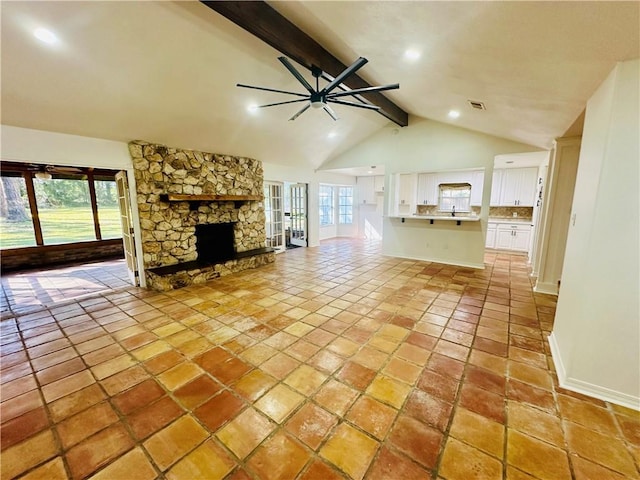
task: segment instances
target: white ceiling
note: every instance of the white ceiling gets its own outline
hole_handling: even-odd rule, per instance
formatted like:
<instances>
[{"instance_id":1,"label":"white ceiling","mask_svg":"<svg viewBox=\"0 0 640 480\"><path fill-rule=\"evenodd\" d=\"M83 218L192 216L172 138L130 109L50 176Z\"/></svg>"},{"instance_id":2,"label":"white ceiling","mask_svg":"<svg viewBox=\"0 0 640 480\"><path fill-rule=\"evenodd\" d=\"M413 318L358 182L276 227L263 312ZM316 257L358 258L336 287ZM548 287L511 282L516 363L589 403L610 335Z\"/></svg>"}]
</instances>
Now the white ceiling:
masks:
<instances>
[{"instance_id":1,"label":"white ceiling","mask_svg":"<svg viewBox=\"0 0 640 480\"><path fill-rule=\"evenodd\" d=\"M251 157L276 164L318 166L390 123L376 112L336 106L340 120L334 123L323 111L308 111L293 122L287 121L300 105L271 107L250 115L246 106L284 100L281 95L235 88L236 82L295 91L302 89L276 58L281 54L198 2L1 2L2 77L2 124L123 141L142 139L174 146ZM587 100L617 62L639 57L640 2L299 2L269 2L347 65L362 55L370 61L359 73L372 84L400 83L400 89L385 94L409 113L545 148L572 125L584 108ZM60 37L56 45L44 45L31 34L36 27L47 27ZM421 51L421 58L413 64L404 60L403 53L408 47ZM487 111L474 111L466 103L468 99L484 101ZM447 118L450 108L462 111L456 121Z\"/></svg>"}]
</instances>

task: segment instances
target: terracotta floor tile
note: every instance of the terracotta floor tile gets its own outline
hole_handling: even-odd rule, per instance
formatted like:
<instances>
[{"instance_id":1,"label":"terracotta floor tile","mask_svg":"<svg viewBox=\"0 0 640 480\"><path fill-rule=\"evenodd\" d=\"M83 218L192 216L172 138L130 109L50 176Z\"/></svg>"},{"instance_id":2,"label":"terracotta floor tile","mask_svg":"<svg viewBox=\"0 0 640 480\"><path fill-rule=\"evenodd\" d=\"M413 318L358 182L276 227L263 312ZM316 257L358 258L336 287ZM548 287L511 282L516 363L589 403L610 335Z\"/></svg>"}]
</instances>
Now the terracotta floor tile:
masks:
<instances>
[{"instance_id":1,"label":"terracotta floor tile","mask_svg":"<svg viewBox=\"0 0 640 480\"><path fill-rule=\"evenodd\" d=\"M259 369L255 369L239 379L233 386L233 389L240 395L246 399L251 401L255 401L270 389L274 385L278 382L276 379Z\"/></svg>"},{"instance_id":2,"label":"terracotta floor tile","mask_svg":"<svg viewBox=\"0 0 640 480\"><path fill-rule=\"evenodd\" d=\"M318 460L314 460L296 480L343 480L345 477L323 462Z\"/></svg>"},{"instance_id":3,"label":"terracotta floor tile","mask_svg":"<svg viewBox=\"0 0 640 480\"><path fill-rule=\"evenodd\" d=\"M4 401L21 395L37 388L37 384L33 375L27 375L1 385L0 388L0 397Z\"/></svg>"},{"instance_id":4,"label":"terracotta floor tile","mask_svg":"<svg viewBox=\"0 0 640 480\"><path fill-rule=\"evenodd\" d=\"M385 364L388 358L387 354L373 348L365 346L354 355L350 360L354 362L373 370L377 370Z\"/></svg>"},{"instance_id":5,"label":"terracotta floor tile","mask_svg":"<svg viewBox=\"0 0 640 480\"><path fill-rule=\"evenodd\" d=\"M182 362L184 359L176 350L170 350L143 362L144 367L152 374L157 375Z\"/></svg>"},{"instance_id":6,"label":"terracotta floor tile","mask_svg":"<svg viewBox=\"0 0 640 480\"><path fill-rule=\"evenodd\" d=\"M392 357L388 364L382 369L382 372L400 381L410 385L413 385L421 373L422 372L422 368L404 360Z\"/></svg>"},{"instance_id":7,"label":"terracotta floor tile","mask_svg":"<svg viewBox=\"0 0 640 480\"><path fill-rule=\"evenodd\" d=\"M73 374L84 370L86 367L83 361L78 357L77 357L70 360L40 371L36 373L36 377L41 385L45 385Z\"/></svg>"},{"instance_id":8,"label":"terracotta floor tile","mask_svg":"<svg viewBox=\"0 0 640 480\"><path fill-rule=\"evenodd\" d=\"M310 457L309 453L286 434L279 432L261 445L247 463L247 467L256 473L258 478L265 480L287 480L295 478L307 462Z\"/></svg>"},{"instance_id":9,"label":"terracotta floor tile","mask_svg":"<svg viewBox=\"0 0 640 480\"><path fill-rule=\"evenodd\" d=\"M624 443L620 440L594 431L573 423L565 421L564 424L568 446L571 453L576 453L582 457L621 473L631 478L639 476L637 470L633 463L633 459L625 447Z\"/></svg>"},{"instance_id":10,"label":"terracotta floor tile","mask_svg":"<svg viewBox=\"0 0 640 480\"><path fill-rule=\"evenodd\" d=\"M330 379L320 390L314 397L315 401L329 411L338 415L339 416L343 416L351 405L359 395L357 391L343 384L332 379Z\"/></svg>"},{"instance_id":11,"label":"terracotta floor tile","mask_svg":"<svg viewBox=\"0 0 640 480\"><path fill-rule=\"evenodd\" d=\"M250 347L238 355L247 362L255 366L257 366L261 364L265 361L274 356L278 351L274 348L267 345L263 343L260 343Z\"/></svg>"},{"instance_id":12,"label":"terracotta floor tile","mask_svg":"<svg viewBox=\"0 0 640 480\"><path fill-rule=\"evenodd\" d=\"M395 447L427 468L433 468L437 460L443 438L442 434L436 430L423 424L416 420L406 416L401 415L398 419L388 439Z\"/></svg>"},{"instance_id":13,"label":"terracotta floor tile","mask_svg":"<svg viewBox=\"0 0 640 480\"><path fill-rule=\"evenodd\" d=\"M112 398L112 402L122 414L127 415L138 409L151 403L165 394L164 390L161 387L154 379L149 379L124 392L119 394Z\"/></svg>"},{"instance_id":14,"label":"terracotta floor tile","mask_svg":"<svg viewBox=\"0 0 640 480\"><path fill-rule=\"evenodd\" d=\"M428 471L423 469L413 462L407 457L392 450L383 445L367 476L367 480L387 480L395 478L399 479L424 480L430 480L432 477Z\"/></svg>"},{"instance_id":15,"label":"terracotta floor tile","mask_svg":"<svg viewBox=\"0 0 640 480\"><path fill-rule=\"evenodd\" d=\"M505 418L505 397L498 395L476 387L471 384L465 384L462 389L460 399L460 405L474 412L484 416L499 423L504 424Z\"/></svg>"},{"instance_id":16,"label":"terracotta floor tile","mask_svg":"<svg viewBox=\"0 0 640 480\"><path fill-rule=\"evenodd\" d=\"M379 447L379 443L347 424L343 423L338 426L324 445L320 451L320 455L346 473L355 480L362 479Z\"/></svg>"},{"instance_id":17,"label":"terracotta floor tile","mask_svg":"<svg viewBox=\"0 0 640 480\"><path fill-rule=\"evenodd\" d=\"M529 404L545 410L552 413L556 413L556 404L552 393L546 390L541 389L519 381L514 379L509 379L507 386L507 398Z\"/></svg>"},{"instance_id":18,"label":"terracotta floor tile","mask_svg":"<svg viewBox=\"0 0 640 480\"><path fill-rule=\"evenodd\" d=\"M133 447L134 443L122 424L116 424L109 428L100 432L78 444L66 453L66 457L73 480L74 479L82 479Z\"/></svg>"},{"instance_id":19,"label":"terracotta floor tile","mask_svg":"<svg viewBox=\"0 0 640 480\"><path fill-rule=\"evenodd\" d=\"M104 347L90 352L83 355L83 359L86 364L90 366L94 366L120 356L125 352L123 348L119 345L113 342Z\"/></svg>"},{"instance_id":20,"label":"terracotta floor tile","mask_svg":"<svg viewBox=\"0 0 640 480\"><path fill-rule=\"evenodd\" d=\"M166 475L167 480L193 480L197 479L208 480L222 480L236 465L235 463L226 452L212 441L208 440L177 463Z\"/></svg>"},{"instance_id":21,"label":"terracotta floor tile","mask_svg":"<svg viewBox=\"0 0 640 480\"><path fill-rule=\"evenodd\" d=\"M51 413L51 417L54 422L59 422L66 418L82 411L101 401L107 397L97 383L59 399L49 405L49 409Z\"/></svg>"},{"instance_id":22,"label":"terracotta floor tile","mask_svg":"<svg viewBox=\"0 0 640 480\"><path fill-rule=\"evenodd\" d=\"M124 354L92 367L91 371L98 380L104 379L116 374L133 366L136 365L136 361L127 354Z\"/></svg>"},{"instance_id":23,"label":"terracotta floor tile","mask_svg":"<svg viewBox=\"0 0 640 480\"><path fill-rule=\"evenodd\" d=\"M4 450L34 435L49 426L49 422L46 411L43 407L39 407L4 423L0 427L0 441L1 449Z\"/></svg>"},{"instance_id":24,"label":"terracotta floor tile","mask_svg":"<svg viewBox=\"0 0 640 480\"><path fill-rule=\"evenodd\" d=\"M293 388L304 395L308 397L317 391L327 378L327 375L307 365L301 365L286 378L283 383L284 383Z\"/></svg>"},{"instance_id":25,"label":"terracotta floor tile","mask_svg":"<svg viewBox=\"0 0 640 480\"><path fill-rule=\"evenodd\" d=\"M27 474L21 477L21 480L38 480L42 479L53 480L67 480L68 478L62 458L59 456L37 468L31 471Z\"/></svg>"},{"instance_id":26,"label":"terracotta floor tile","mask_svg":"<svg viewBox=\"0 0 640 480\"><path fill-rule=\"evenodd\" d=\"M263 363L260 367L263 371L280 380L284 379L288 375L296 368L300 365L299 361L283 353L278 353Z\"/></svg>"},{"instance_id":27,"label":"terracotta floor tile","mask_svg":"<svg viewBox=\"0 0 640 480\"><path fill-rule=\"evenodd\" d=\"M398 413L395 409L381 403L368 396L361 396L351 408L345 418L379 440L383 440L386 436L390 428Z\"/></svg>"},{"instance_id":28,"label":"terracotta floor tile","mask_svg":"<svg viewBox=\"0 0 640 480\"><path fill-rule=\"evenodd\" d=\"M354 362L348 360L337 374L336 379L340 380L350 386L358 390L363 391L367 388L376 375L375 371Z\"/></svg>"},{"instance_id":29,"label":"terracotta floor tile","mask_svg":"<svg viewBox=\"0 0 640 480\"><path fill-rule=\"evenodd\" d=\"M336 338L336 335L321 329L317 329L307 335L303 338L311 343L321 347L324 347L334 339Z\"/></svg>"},{"instance_id":30,"label":"terracotta floor tile","mask_svg":"<svg viewBox=\"0 0 640 480\"><path fill-rule=\"evenodd\" d=\"M453 438L449 438L445 448L439 472L445 478L452 480L500 480L503 478L502 473L502 462L492 457Z\"/></svg>"},{"instance_id":31,"label":"terracotta floor tile","mask_svg":"<svg viewBox=\"0 0 640 480\"><path fill-rule=\"evenodd\" d=\"M576 480L604 479L611 480L624 480L630 478L622 474L613 471L600 465L575 455L570 455L570 459L574 470Z\"/></svg>"},{"instance_id":32,"label":"terracotta floor tile","mask_svg":"<svg viewBox=\"0 0 640 480\"><path fill-rule=\"evenodd\" d=\"M215 365L210 365L207 371L221 382L228 385L244 375L252 369L252 366L235 357L231 357L223 362Z\"/></svg>"},{"instance_id":33,"label":"terracotta floor tile","mask_svg":"<svg viewBox=\"0 0 640 480\"><path fill-rule=\"evenodd\" d=\"M152 436L143 443L144 447L160 470L164 471L208 437L209 433L190 415L185 415Z\"/></svg>"},{"instance_id":34,"label":"terracotta floor tile","mask_svg":"<svg viewBox=\"0 0 640 480\"><path fill-rule=\"evenodd\" d=\"M508 429L507 452L507 462L517 468L529 473L542 480L556 480L571 479L567 454L562 450L528 436L522 434L514 430Z\"/></svg>"},{"instance_id":35,"label":"terracotta floor tile","mask_svg":"<svg viewBox=\"0 0 640 480\"><path fill-rule=\"evenodd\" d=\"M583 401L563 395L558 395L557 398L561 416L566 419L596 431L615 436L618 432L613 415L607 410L594 405L588 402Z\"/></svg>"},{"instance_id":36,"label":"terracotta floor tile","mask_svg":"<svg viewBox=\"0 0 640 480\"><path fill-rule=\"evenodd\" d=\"M2 402L0 405L0 422L3 423L42 406L42 402L39 390L31 390L31 391Z\"/></svg>"},{"instance_id":37,"label":"terracotta floor tile","mask_svg":"<svg viewBox=\"0 0 640 480\"><path fill-rule=\"evenodd\" d=\"M56 426L63 448L67 449L106 427L118 421L118 416L111 407L108 402L102 402L74 416L67 419Z\"/></svg>"},{"instance_id":38,"label":"terracotta floor tile","mask_svg":"<svg viewBox=\"0 0 640 480\"><path fill-rule=\"evenodd\" d=\"M43 387L42 392L46 402L50 403L58 399L82 389L95 382L95 380L88 370L83 371L53 382Z\"/></svg>"},{"instance_id":39,"label":"terracotta floor tile","mask_svg":"<svg viewBox=\"0 0 640 480\"><path fill-rule=\"evenodd\" d=\"M193 413L198 419L212 431L215 431L223 425L234 418L245 406L245 403L228 391L223 391L216 395L196 409Z\"/></svg>"},{"instance_id":40,"label":"terracotta floor tile","mask_svg":"<svg viewBox=\"0 0 640 480\"><path fill-rule=\"evenodd\" d=\"M337 370L344 362L342 358L332 353L328 352L322 349L318 354L314 355L307 363L321 370L331 374Z\"/></svg>"},{"instance_id":41,"label":"terracotta floor tile","mask_svg":"<svg viewBox=\"0 0 640 480\"><path fill-rule=\"evenodd\" d=\"M277 426L253 408L248 408L216 433L219 440L240 459L245 459Z\"/></svg>"},{"instance_id":42,"label":"terracotta floor tile","mask_svg":"<svg viewBox=\"0 0 640 480\"><path fill-rule=\"evenodd\" d=\"M508 373L510 377L542 389L551 390L553 383L552 378L548 371L518 362L508 361Z\"/></svg>"},{"instance_id":43,"label":"terracotta floor tile","mask_svg":"<svg viewBox=\"0 0 640 480\"><path fill-rule=\"evenodd\" d=\"M474 365L490 371L500 376L506 376L507 368L507 359L478 350L473 350L470 356L469 362Z\"/></svg>"},{"instance_id":44,"label":"terracotta floor tile","mask_svg":"<svg viewBox=\"0 0 640 480\"><path fill-rule=\"evenodd\" d=\"M279 384L273 388L255 403L255 407L264 413L276 422L281 423L290 415L292 411L300 405L305 400L303 396L286 386Z\"/></svg>"},{"instance_id":45,"label":"terracotta floor tile","mask_svg":"<svg viewBox=\"0 0 640 480\"><path fill-rule=\"evenodd\" d=\"M404 407L403 412L416 419L422 422L435 427L442 432L446 430L452 410L453 405L426 393L419 389L414 389L410 394Z\"/></svg>"},{"instance_id":46,"label":"terracotta floor tile","mask_svg":"<svg viewBox=\"0 0 640 480\"><path fill-rule=\"evenodd\" d=\"M468 366L465 381L470 383L478 387L499 395L504 396L505 394L506 382L506 378L484 369L473 366Z\"/></svg>"},{"instance_id":47,"label":"terracotta floor tile","mask_svg":"<svg viewBox=\"0 0 640 480\"><path fill-rule=\"evenodd\" d=\"M398 409L402 406L412 387L384 375L377 375L365 392L373 397Z\"/></svg>"},{"instance_id":48,"label":"terracotta floor tile","mask_svg":"<svg viewBox=\"0 0 640 480\"><path fill-rule=\"evenodd\" d=\"M458 387L458 382L455 380L441 375L431 370L424 370L417 384L418 388L447 402L452 403L456 395Z\"/></svg>"},{"instance_id":49,"label":"terracotta floor tile","mask_svg":"<svg viewBox=\"0 0 640 480\"><path fill-rule=\"evenodd\" d=\"M345 358L349 358L357 352L360 347L360 344L345 338L339 337L326 346L327 349Z\"/></svg>"},{"instance_id":50,"label":"terracotta floor tile","mask_svg":"<svg viewBox=\"0 0 640 480\"><path fill-rule=\"evenodd\" d=\"M505 427L504 426L485 417L460 407L456 411L449 433L450 435L484 452L494 456L502 461L504 450Z\"/></svg>"},{"instance_id":51,"label":"terracotta floor tile","mask_svg":"<svg viewBox=\"0 0 640 480\"><path fill-rule=\"evenodd\" d=\"M323 440L338 422L336 417L313 403L309 402L296 412L286 424L286 429L293 435L314 450L317 450Z\"/></svg>"},{"instance_id":52,"label":"terracotta floor tile","mask_svg":"<svg viewBox=\"0 0 640 480\"><path fill-rule=\"evenodd\" d=\"M507 357L508 351L508 346L506 343L498 342L480 337L476 337L473 345L473 349L479 350L488 353L502 357Z\"/></svg>"},{"instance_id":53,"label":"terracotta floor tile","mask_svg":"<svg viewBox=\"0 0 640 480\"><path fill-rule=\"evenodd\" d=\"M157 401L143 408L128 416L127 420L135 436L138 440L142 440L165 426L184 413L183 409L173 400L169 396L165 396Z\"/></svg>"},{"instance_id":54,"label":"terracotta floor tile","mask_svg":"<svg viewBox=\"0 0 640 480\"><path fill-rule=\"evenodd\" d=\"M140 447L137 447L123 455L98 473L91 477L91 480L113 480L118 479L139 480L152 480L156 478L156 472L151 463Z\"/></svg>"},{"instance_id":55,"label":"terracotta floor tile","mask_svg":"<svg viewBox=\"0 0 640 480\"><path fill-rule=\"evenodd\" d=\"M395 353L396 356L420 366L425 366L431 354L432 353L428 350L419 346L408 344L402 344ZM379 364L378 366L370 367L372 368L378 368ZM410 336L415 334L414 331Z\"/></svg>"},{"instance_id":56,"label":"terracotta floor tile","mask_svg":"<svg viewBox=\"0 0 640 480\"><path fill-rule=\"evenodd\" d=\"M616 415L619 425L621 429L626 440L630 442L639 447L640 447L640 415L636 414L634 416L620 415Z\"/></svg>"},{"instance_id":57,"label":"terracotta floor tile","mask_svg":"<svg viewBox=\"0 0 640 480\"><path fill-rule=\"evenodd\" d=\"M430 357L427 363L427 368L432 371L437 373L443 376L452 378L456 380L460 380L463 374L465 366L463 362L454 359L434 352Z\"/></svg>"},{"instance_id":58,"label":"terracotta floor tile","mask_svg":"<svg viewBox=\"0 0 640 480\"><path fill-rule=\"evenodd\" d=\"M7 449L2 452L2 462L0 462L0 476L4 479L14 478L33 467L53 457L58 451L55 439L51 430L46 430L22 442Z\"/></svg>"},{"instance_id":59,"label":"terracotta floor tile","mask_svg":"<svg viewBox=\"0 0 640 480\"><path fill-rule=\"evenodd\" d=\"M554 415L551 415L540 410L518 402L508 401L508 426L511 428L543 441L550 443L561 448L564 448L565 441L560 419Z\"/></svg>"},{"instance_id":60,"label":"terracotta floor tile","mask_svg":"<svg viewBox=\"0 0 640 480\"><path fill-rule=\"evenodd\" d=\"M207 375L201 375L173 392L175 398L179 400L184 407L190 410L194 409L210 398L221 390L222 386L213 380Z\"/></svg>"},{"instance_id":61,"label":"terracotta floor tile","mask_svg":"<svg viewBox=\"0 0 640 480\"><path fill-rule=\"evenodd\" d=\"M197 365L191 362L185 362L175 366L164 372L157 377L167 390L172 391L177 389L204 373Z\"/></svg>"}]
</instances>

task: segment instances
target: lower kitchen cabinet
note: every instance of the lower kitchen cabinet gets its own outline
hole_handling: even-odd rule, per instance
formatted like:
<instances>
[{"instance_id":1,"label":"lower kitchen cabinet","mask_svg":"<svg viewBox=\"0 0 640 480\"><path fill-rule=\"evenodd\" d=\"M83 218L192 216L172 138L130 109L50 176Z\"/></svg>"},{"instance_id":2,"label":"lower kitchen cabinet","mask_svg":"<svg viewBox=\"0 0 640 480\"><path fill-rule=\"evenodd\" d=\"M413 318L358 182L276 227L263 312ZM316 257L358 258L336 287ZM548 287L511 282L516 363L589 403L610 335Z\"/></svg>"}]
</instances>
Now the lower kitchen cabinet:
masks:
<instances>
[{"instance_id":1,"label":"lower kitchen cabinet","mask_svg":"<svg viewBox=\"0 0 640 480\"><path fill-rule=\"evenodd\" d=\"M513 224L493 223L489 222L487 232L486 247L505 250L528 252L531 234L531 225L525 224Z\"/></svg>"}]
</instances>

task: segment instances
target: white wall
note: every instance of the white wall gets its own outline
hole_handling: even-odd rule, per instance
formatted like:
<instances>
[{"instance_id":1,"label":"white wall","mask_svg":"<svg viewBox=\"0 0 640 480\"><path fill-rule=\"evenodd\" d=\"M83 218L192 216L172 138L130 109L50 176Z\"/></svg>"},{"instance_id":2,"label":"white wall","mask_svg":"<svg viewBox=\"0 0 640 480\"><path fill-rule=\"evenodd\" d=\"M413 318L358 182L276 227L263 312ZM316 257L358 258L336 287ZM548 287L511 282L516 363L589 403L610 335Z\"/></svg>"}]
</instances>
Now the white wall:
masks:
<instances>
[{"instance_id":1,"label":"white wall","mask_svg":"<svg viewBox=\"0 0 640 480\"><path fill-rule=\"evenodd\" d=\"M104 168L117 170L121 169L126 170L132 168L132 161L128 149L127 143L101 139L1 125L1 148L2 160L32 163Z\"/></svg>"},{"instance_id":2,"label":"white wall","mask_svg":"<svg viewBox=\"0 0 640 480\"><path fill-rule=\"evenodd\" d=\"M638 183L640 179L640 149L638 133L640 129L640 60L619 63L588 102L562 277L553 332L550 338L553 356L561 386L640 410L640 196Z\"/></svg>"},{"instance_id":3,"label":"white wall","mask_svg":"<svg viewBox=\"0 0 640 480\"><path fill-rule=\"evenodd\" d=\"M383 225L383 254L483 268L484 250L493 167L495 156L501 154L531 152L539 149L535 147L426 119L410 116L408 127L401 128L391 125L379 131L358 145L322 165L323 169L359 167L374 165L384 165L386 176L396 173L442 171L475 168L485 168L483 192L483 205L480 222L464 222L459 226L437 221L432 225L422 220L414 220L403 223L399 220L388 218L388 201L385 201ZM385 197L392 192L387 187Z\"/></svg>"}]
</instances>

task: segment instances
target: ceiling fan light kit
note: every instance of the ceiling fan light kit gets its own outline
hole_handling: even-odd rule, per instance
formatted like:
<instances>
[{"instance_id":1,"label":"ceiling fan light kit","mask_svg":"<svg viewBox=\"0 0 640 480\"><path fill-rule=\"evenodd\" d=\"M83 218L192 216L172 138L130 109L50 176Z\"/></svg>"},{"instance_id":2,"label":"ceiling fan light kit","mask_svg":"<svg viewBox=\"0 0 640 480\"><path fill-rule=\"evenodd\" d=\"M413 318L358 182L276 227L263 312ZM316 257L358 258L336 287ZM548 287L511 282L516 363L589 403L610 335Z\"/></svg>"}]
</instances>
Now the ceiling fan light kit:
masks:
<instances>
[{"instance_id":1,"label":"ceiling fan light kit","mask_svg":"<svg viewBox=\"0 0 640 480\"><path fill-rule=\"evenodd\" d=\"M282 56L277 58L308 92L306 94L243 84L237 84L238 87L296 96L301 98L293 100L260 105L255 108L263 108L294 103L307 102L302 108L289 119L291 121L295 120L310 107L317 109L322 109L335 121L339 119L328 103L331 103L379 111L380 107L373 105L362 98L361 94L390 90L399 88L399 84L393 84L355 89L349 89L345 87L338 91L333 91L342 84L346 78L353 74L368 62L366 58L360 57L351 65L320 90L319 85L319 77L323 74L322 70L314 66L311 71L316 80L315 90L286 57ZM340 98L353 96L355 101L344 100Z\"/></svg>"}]
</instances>

